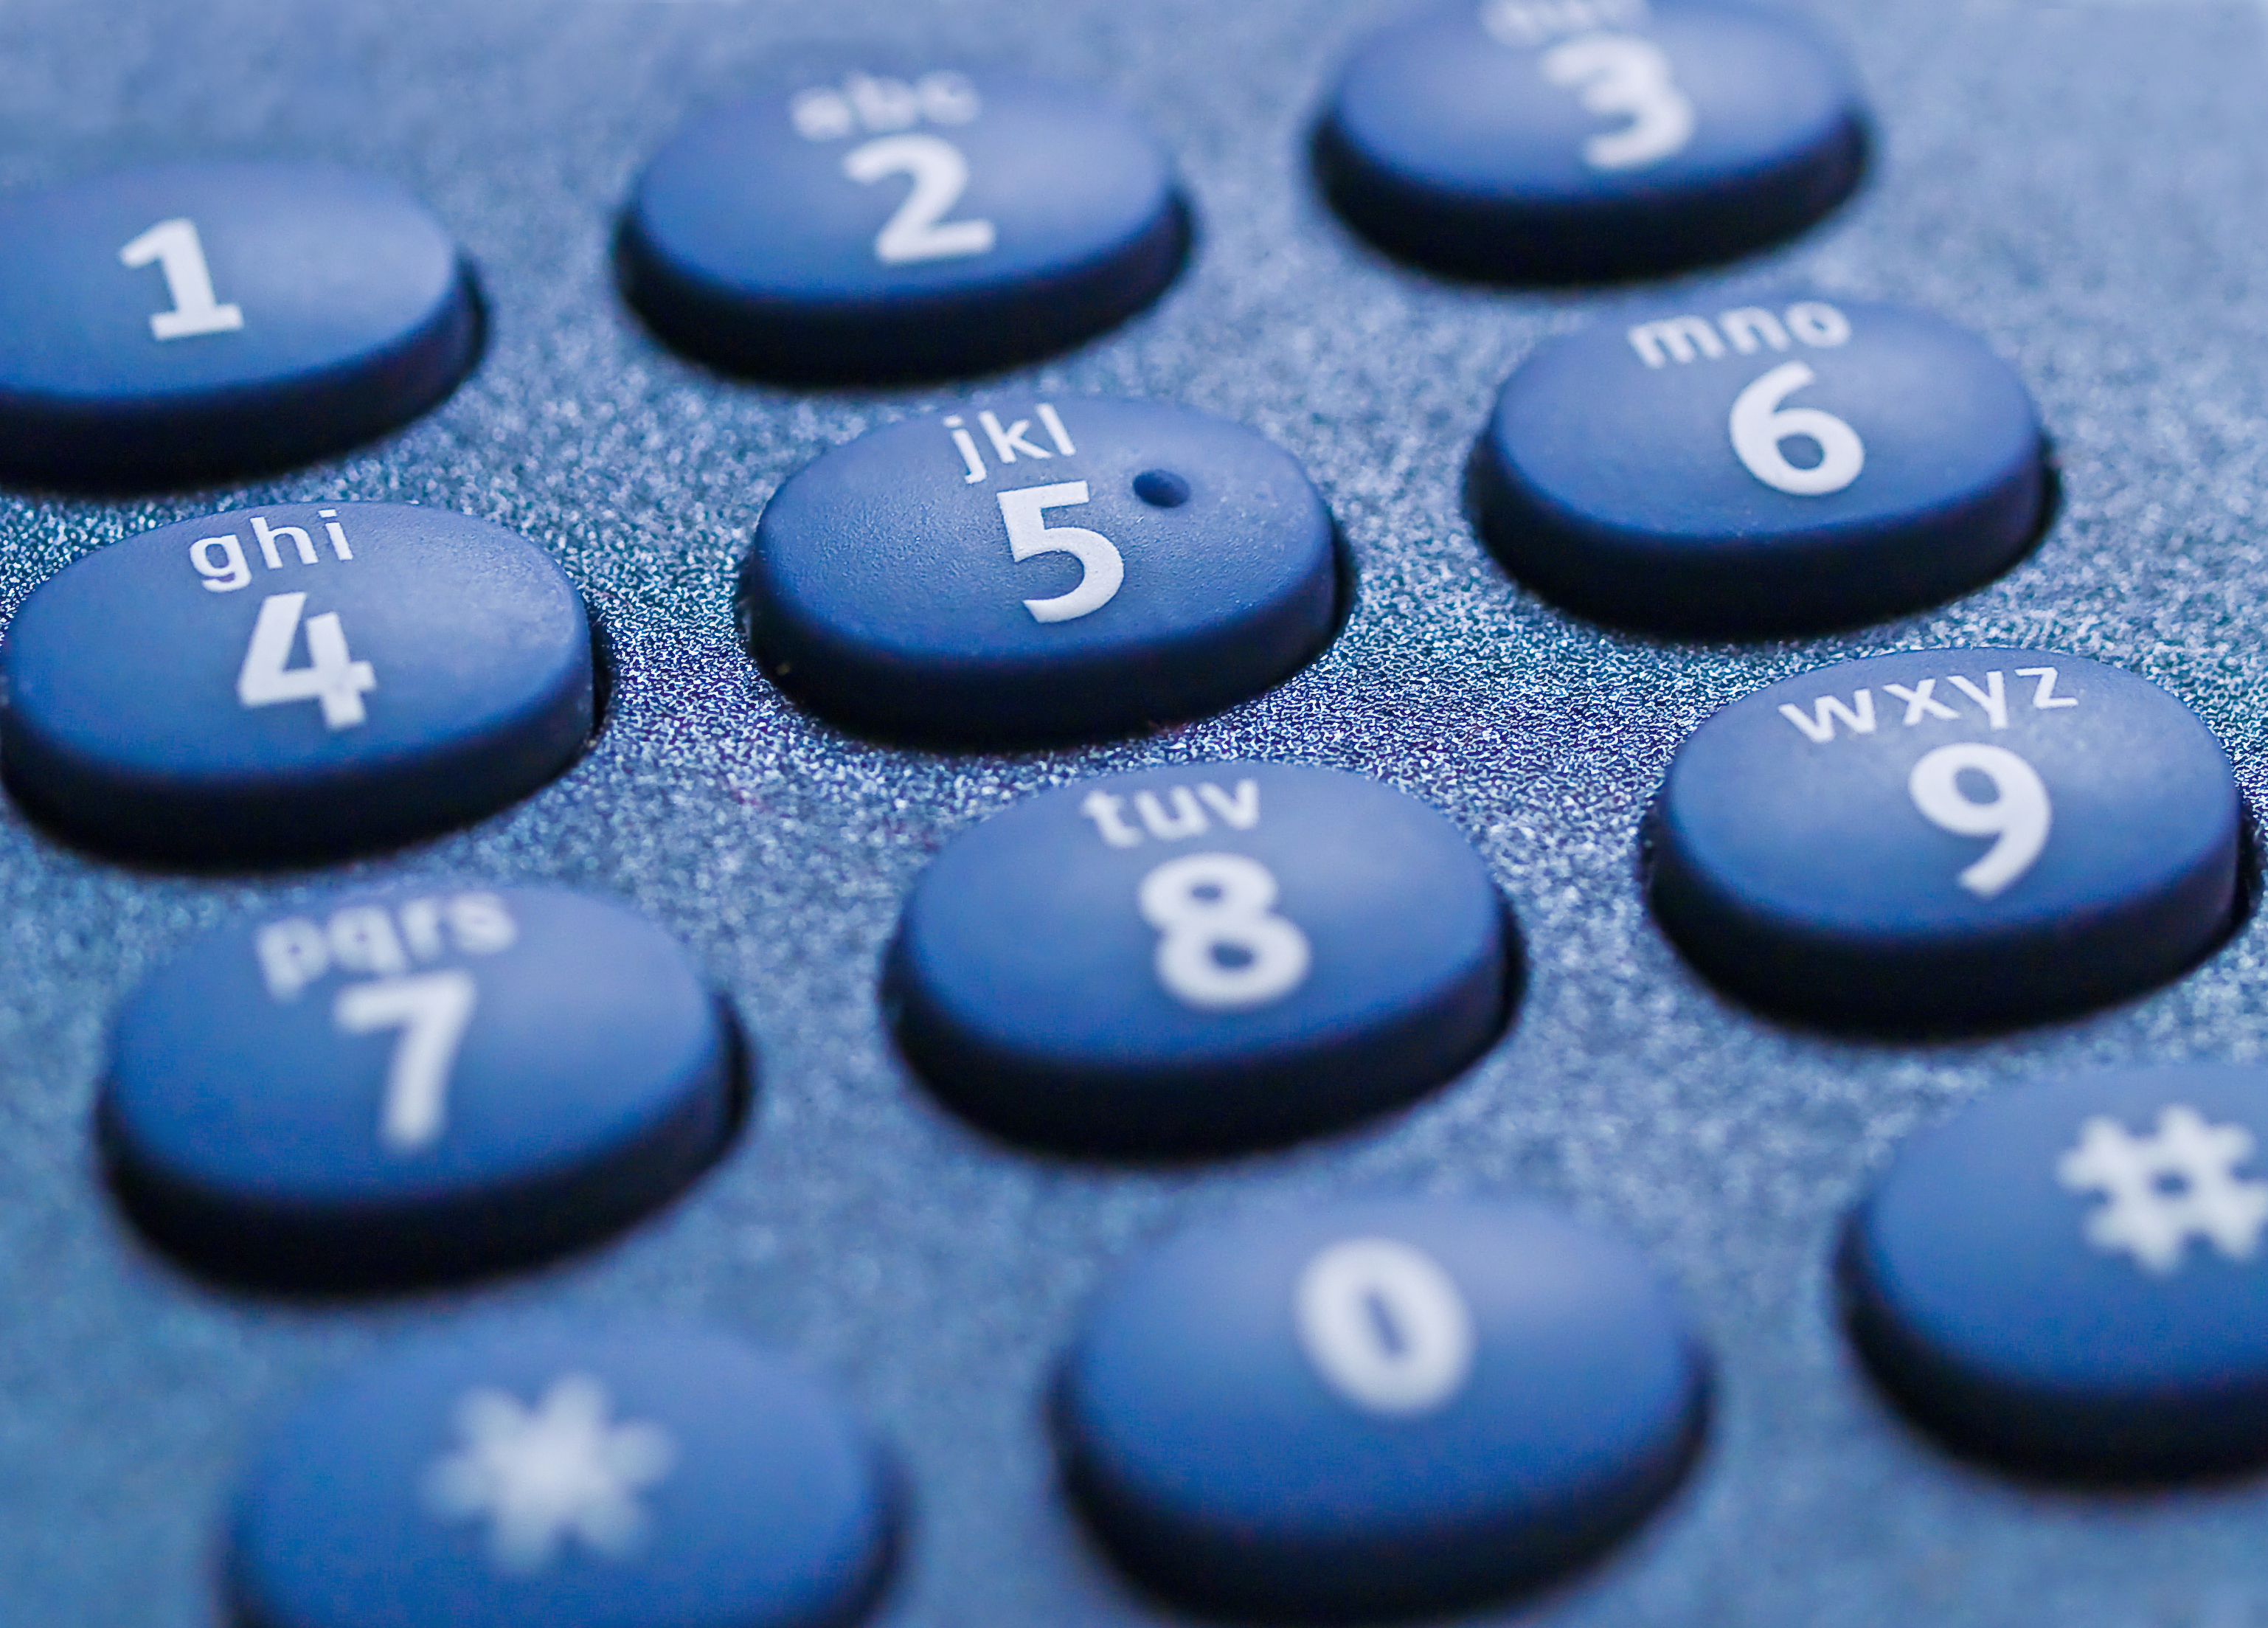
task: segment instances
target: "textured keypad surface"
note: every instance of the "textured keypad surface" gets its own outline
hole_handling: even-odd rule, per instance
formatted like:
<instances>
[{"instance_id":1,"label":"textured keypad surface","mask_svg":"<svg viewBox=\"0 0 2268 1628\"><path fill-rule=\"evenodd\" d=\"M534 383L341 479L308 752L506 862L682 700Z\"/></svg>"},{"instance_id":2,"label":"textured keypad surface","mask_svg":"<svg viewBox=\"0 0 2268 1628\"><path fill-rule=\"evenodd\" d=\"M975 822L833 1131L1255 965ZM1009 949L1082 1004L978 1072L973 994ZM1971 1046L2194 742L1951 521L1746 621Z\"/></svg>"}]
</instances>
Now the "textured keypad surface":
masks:
<instances>
[{"instance_id":1,"label":"textured keypad surface","mask_svg":"<svg viewBox=\"0 0 2268 1628\"><path fill-rule=\"evenodd\" d=\"M37 1628L213 1628L215 1560L242 1466L298 1401L407 1337L522 1310L616 1326L667 1316L800 1357L896 1445L913 1493L904 1558L873 1621L887 1628L1185 1623L1123 1579L1058 1490L1042 1398L1096 1293L1168 1235L1254 1204L1379 1190L1543 1199L1636 1246L1714 1355L1712 1430L1688 1479L1634 1540L1535 1602L1479 1618L1579 1628L1995 1628L2011 1622L2246 1628L2268 1614L2268 1486L2242 1477L2136 1498L2042 1487L1948 1455L1877 1388L1840 1329L1831 1267L1844 1219L1907 1138L1970 1102L2086 1067L2268 1056L2268 943L2256 917L2195 969L2149 995L2058 1024L1933 1045L1835 1039L1751 1014L1715 993L1653 924L1638 880L1642 814L1682 740L1727 702L1794 674L1889 649L2051 647L2140 673L2194 711L2228 748L2250 807L2264 794L2268 265L2268 22L2250 0L2110 4L1964 0L1808 4L1859 75L1878 136L1867 184L1812 235L1687 282L1530 297L1432 279L1362 245L1313 190L1307 136L1344 54L1395 9L1352 0L907 7L895 0L18 0L0 12L0 181L12 188L183 156L316 156L387 177L423 201L476 262L493 322L482 366L438 410L377 446L267 482L114 504L12 491L0 505L0 598L11 610L70 560L161 525L261 505L413 500L501 524L548 550L586 593L613 652L614 689L594 748L562 778L477 826L399 854L318 872L195 877L96 862L0 812L0 1600ZM1173 155L1199 225L1189 267L1151 310L1094 345L980 387L1030 395L1156 394L1256 429L1300 460L1343 527L1360 583L1344 634L1278 690L1171 733L1048 754L917 754L850 740L793 707L753 670L733 625L732 578L770 493L827 448L980 388L814 393L727 383L653 343L615 297L609 239L637 173L694 110L731 98L783 42L916 29L951 61L1005 58L1106 92ZM630 902L679 941L738 1009L765 1064L762 1096L730 1154L652 1223L546 1271L431 1296L313 1303L210 1290L142 1244L98 1181L90 1125L112 1017L135 986L202 929L392 883L568 884ZM1108 773L1241 758L1320 762L1410 790L1462 829L1519 915L1532 966L1516 1025L1472 1072L1410 1111L1285 1153L1165 1168L1049 1161L990 1141L937 1105L892 1054L875 985L906 893L949 838L1029 795ZM1506 378L1546 338L1693 295L1712 314L1794 289L1926 308L1979 335L2027 381L2059 460L2062 506L2041 546L2003 577L1936 610L1799 643L1671 644L1581 624L1506 578L1464 517L1462 467Z\"/></svg>"}]
</instances>

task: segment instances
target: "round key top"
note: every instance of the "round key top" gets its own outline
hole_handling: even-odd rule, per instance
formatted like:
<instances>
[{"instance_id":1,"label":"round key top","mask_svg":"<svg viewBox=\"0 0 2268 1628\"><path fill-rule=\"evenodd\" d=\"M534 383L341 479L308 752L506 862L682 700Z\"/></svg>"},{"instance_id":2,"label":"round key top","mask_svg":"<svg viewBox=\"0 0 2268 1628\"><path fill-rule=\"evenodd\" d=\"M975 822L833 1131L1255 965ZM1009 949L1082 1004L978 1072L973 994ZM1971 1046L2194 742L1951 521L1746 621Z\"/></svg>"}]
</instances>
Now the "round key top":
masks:
<instances>
[{"instance_id":1,"label":"round key top","mask_svg":"<svg viewBox=\"0 0 2268 1628\"><path fill-rule=\"evenodd\" d=\"M790 694L850 726L916 739L1001 744L1111 734L1218 710L1268 689L1313 657L1331 635L1337 608L1337 561L1331 516L1294 460L1253 431L1171 403L1075 398L1005 401L893 424L830 452L783 485L766 509L739 579L741 626L760 664Z\"/></svg>"},{"instance_id":2,"label":"round key top","mask_svg":"<svg viewBox=\"0 0 2268 1628\"><path fill-rule=\"evenodd\" d=\"M2092 1476L2187 1474L2268 1462L2268 1072L2222 1065L2188 1064L2082 1075L2018 1089L1977 1104L1909 1146L1849 1223L1840 1264L1850 1327L1880 1376L1914 1413L1962 1444L2025 1464Z\"/></svg>"},{"instance_id":3,"label":"round key top","mask_svg":"<svg viewBox=\"0 0 2268 1628\"><path fill-rule=\"evenodd\" d=\"M1391 251L1450 272L1510 282L1597 279L1667 270L1746 252L1803 228L1835 207L1855 186L1864 163L1864 117L1855 84L1834 54L1788 17L1697 0L1461 0L1424 10L1359 45L1316 131L1316 158L1328 192L1351 223Z\"/></svg>"},{"instance_id":4,"label":"round key top","mask_svg":"<svg viewBox=\"0 0 2268 1628\"><path fill-rule=\"evenodd\" d=\"M1071 1480L1095 1526L1127 1565L1156 1587L1211 1610L1300 1619L1457 1610L1575 1563L1643 1516L1675 1484L1700 1437L1706 1363L1678 1311L1633 1251L1531 1203L1351 1201L1269 1214L1189 1233L1136 1265L1107 1290L1064 1366L1057 1415Z\"/></svg>"},{"instance_id":5,"label":"round key top","mask_svg":"<svg viewBox=\"0 0 2268 1628\"><path fill-rule=\"evenodd\" d=\"M886 1574L895 1520L880 1452L833 1395L792 1366L721 1337L685 1330L627 1332L547 1324L493 1327L429 1339L370 1362L289 1416L260 1452L237 1498L225 1575L238 1619L266 1628L428 1628L443 1624L524 1628L843 1628L860 1616Z\"/></svg>"},{"instance_id":6,"label":"round key top","mask_svg":"<svg viewBox=\"0 0 2268 1628\"><path fill-rule=\"evenodd\" d=\"M417 202L386 180L313 163L175 163L120 172L0 198L0 237L11 248L0 268L0 477L109 488L141 488L284 465L342 451L414 418L448 395L477 359L482 320L471 276L447 232Z\"/></svg>"},{"instance_id":7,"label":"round key top","mask_svg":"<svg viewBox=\"0 0 2268 1628\"><path fill-rule=\"evenodd\" d=\"M1844 663L1776 683L1722 710L1681 748L1658 802L1652 898L1662 923L1701 969L1740 995L1771 1008L1896 1029L2033 1020L2125 997L2173 976L2205 954L2230 926L2236 898L2241 813L2229 759L2204 725L2179 703L2144 680L2074 656L2036 650L1929 650Z\"/></svg>"},{"instance_id":8,"label":"round key top","mask_svg":"<svg viewBox=\"0 0 2268 1628\"><path fill-rule=\"evenodd\" d=\"M887 977L900 1044L935 1091L954 1107L1005 1136L1086 1151L1142 1153L1255 1145L1319 1132L1411 1100L1462 1070L1506 1022L1516 959L1508 910L1462 835L1431 808L1377 782L1328 770L1248 762L1196 763L1084 784L1040 796L962 835L938 858L908 901Z\"/></svg>"},{"instance_id":9,"label":"round key top","mask_svg":"<svg viewBox=\"0 0 2268 1628\"><path fill-rule=\"evenodd\" d=\"M40 586L17 613L0 652L0 756L15 795L70 835L107 848L169 858L272 862L388 843L481 816L534 789L570 762L589 736L594 709L591 631L578 593L546 554L512 532L447 512L398 505L274 505L181 522L87 555Z\"/></svg>"},{"instance_id":10,"label":"round key top","mask_svg":"<svg viewBox=\"0 0 2268 1628\"><path fill-rule=\"evenodd\" d=\"M2042 430L2022 381L1981 342L1933 316L1895 306L1800 298L1727 309L1675 311L1596 328L1541 348L1506 382L1471 464L1476 520L1485 541L1514 576L1578 613L1612 623L1711 636L1782 632L1849 624L1925 606L1977 586L2007 568L2038 535L2047 497Z\"/></svg>"},{"instance_id":11,"label":"round key top","mask_svg":"<svg viewBox=\"0 0 2268 1628\"><path fill-rule=\"evenodd\" d=\"M246 1279L350 1285L443 1278L556 1253L605 1235L672 1197L717 1155L733 1123L743 1081L733 1029L681 950L657 927L621 905L557 889L435 887L320 899L200 939L138 989L119 1014L98 1122L118 1190L138 1219L167 1247L217 1272Z\"/></svg>"},{"instance_id":12,"label":"round key top","mask_svg":"<svg viewBox=\"0 0 2268 1628\"><path fill-rule=\"evenodd\" d=\"M1152 301L1175 276L1186 247L1185 212L1167 158L1139 124L1087 87L1035 80L1005 70L935 69L901 75L832 64L779 70L756 95L698 115L664 148L639 181L618 235L618 262L628 298L659 335L701 359L765 375L819 379L877 379L983 371L1060 349L1109 328Z\"/></svg>"}]
</instances>

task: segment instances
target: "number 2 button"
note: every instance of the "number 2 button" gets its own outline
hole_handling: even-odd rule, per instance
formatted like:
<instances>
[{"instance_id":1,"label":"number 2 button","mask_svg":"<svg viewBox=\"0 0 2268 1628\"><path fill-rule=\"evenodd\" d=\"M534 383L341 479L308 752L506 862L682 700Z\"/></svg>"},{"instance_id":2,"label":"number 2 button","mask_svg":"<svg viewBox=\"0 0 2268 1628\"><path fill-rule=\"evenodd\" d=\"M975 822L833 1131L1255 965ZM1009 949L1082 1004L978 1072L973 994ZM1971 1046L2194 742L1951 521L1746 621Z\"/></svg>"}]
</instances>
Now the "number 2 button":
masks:
<instances>
[{"instance_id":1,"label":"number 2 button","mask_svg":"<svg viewBox=\"0 0 2268 1628\"><path fill-rule=\"evenodd\" d=\"M998 403L890 425L827 453L781 487L766 509L740 578L740 615L753 652L783 689L837 721L897 737L1001 744L1106 735L1221 709L1282 681L1329 639L1337 609L1337 557L1331 519L1322 499L1292 458L1251 430L1168 403L1069 398Z\"/></svg>"},{"instance_id":2,"label":"number 2 button","mask_svg":"<svg viewBox=\"0 0 2268 1628\"><path fill-rule=\"evenodd\" d=\"M1472 490L1483 538L1514 576L1576 612L1609 622L1702 636L1744 636L1844 625L1920 608L1975 587L2006 570L2037 537L2048 498L2042 428L2022 381L1978 339L1926 313L1886 306L1795 298L1721 309L1678 310L1581 333L1542 347L1507 381L1474 458Z\"/></svg>"},{"instance_id":3,"label":"number 2 button","mask_svg":"<svg viewBox=\"0 0 2268 1628\"><path fill-rule=\"evenodd\" d=\"M589 737L595 704L590 628L579 594L547 555L515 533L448 512L400 505L275 506L179 523L90 554L40 587L17 614L0 653L0 745L11 792L66 833L107 849L173 859L267 863L338 854L424 834L482 815L533 790L568 763Z\"/></svg>"},{"instance_id":4,"label":"number 2 button","mask_svg":"<svg viewBox=\"0 0 2268 1628\"><path fill-rule=\"evenodd\" d=\"M618 262L629 299L663 338L710 362L775 377L857 379L983 371L1064 347L1107 328L1154 299L1179 269L1186 239L1184 208L1167 159L1147 132L1092 91L989 70L891 73L841 66L783 69L755 96L697 116L661 151L638 183L620 230Z\"/></svg>"},{"instance_id":5,"label":"number 2 button","mask_svg":"<svg viewBox=\"0 0 2268 1628\"><path fill-rule=\"evenodd\" d=\"M1149 1153L1258 1145L1326 1131L1415 1098L1469 1064L1504 1025L1517 973L1509 913L1477 857L1454 827L1432 809L1374 781L1322 769L1226 762L1131 775L1052 792L989 821L949 845L909 898L886 977L902 1047L939 1097L987 1127L1015 1138L1099 1153Z\"/></svg>"},{"instance_id":6,"label":"number 2 button","mask_svg":"<svg viewBox=\"0 0 2268 1628\"><path fill-rule=\"evenodd\" d=\"M233 1278L341 1286L438 1278L539 1257L600 1237L672 1197L716 1155L731 1127L742 1086L733 1033L681 950L655 926L621 905L556 889L438 888L321 900L197 940L130 998L119 1019L99 1116L104 1148L122 1197L150 1232L180 1255Z\"/></svg>"},{"instance_id":7,"label":"number 2 button","mask_svg":"<svg viewBox=\"0 0 2268 1628\"><path fill-rule=\"evenodd\" d=\"M2202 722L2163 690L2118 670L2056 652L1955 648L1867 659L1788 679L1725 708L1680 749L1658 804L1653 899L1660 919L1697 966L1737 992L1771 1007L1893 1030L2034 1020L2124 997L2175 975L2206 952L2230 926L2237 898L2240 805L2229 759Z\"/></svg>"}]
</instances>

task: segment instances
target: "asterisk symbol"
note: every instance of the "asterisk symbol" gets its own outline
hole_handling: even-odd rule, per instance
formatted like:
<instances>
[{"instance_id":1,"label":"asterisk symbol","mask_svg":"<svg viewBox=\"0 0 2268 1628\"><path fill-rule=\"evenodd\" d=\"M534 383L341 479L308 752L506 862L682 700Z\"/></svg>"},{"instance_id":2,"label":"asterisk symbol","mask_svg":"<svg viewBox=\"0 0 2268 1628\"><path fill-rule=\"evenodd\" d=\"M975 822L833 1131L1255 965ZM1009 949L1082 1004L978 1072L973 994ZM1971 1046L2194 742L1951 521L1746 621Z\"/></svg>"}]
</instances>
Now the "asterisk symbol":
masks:
<instances>
[{"instance_id":1,"label":"asterisk symbol","mask_svg":"<svg viewBox=\"0 0 2268 1628\"><path fill-rule=\"evenodd\" d=\"M620 1558L637 1546L647 1521L633 1494L666 1477L677 1459L674 1443L659 1426L644 1423L608 1424L611 1402L599 1381L574 1374L557 1380L533 1410L502 1390L481 1388L466 1395L456 1410L462 1448L432 1465L424 1485L429 1506L445 1519L490 1521L490 1550L500 1569L529 1573L544 1569L570 1536L609 1558Z\"/></svg>"}]
</instances>

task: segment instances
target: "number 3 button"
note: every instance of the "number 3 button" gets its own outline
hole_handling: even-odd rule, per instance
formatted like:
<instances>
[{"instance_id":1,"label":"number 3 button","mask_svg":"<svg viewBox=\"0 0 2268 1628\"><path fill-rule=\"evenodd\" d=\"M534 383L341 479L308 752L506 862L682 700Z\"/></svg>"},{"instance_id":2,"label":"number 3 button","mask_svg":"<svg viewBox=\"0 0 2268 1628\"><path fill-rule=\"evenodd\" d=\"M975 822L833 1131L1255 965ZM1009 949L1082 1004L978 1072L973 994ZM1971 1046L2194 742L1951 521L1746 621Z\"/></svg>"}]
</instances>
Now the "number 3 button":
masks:
<instances>
[{"instance_id":1,"label":"number 3 button","mask_svg":"<svg viewBox=\"0 0 2268 1628\"><path fill-rule=\"evenodd\" d=\"M1979 340L1929 314L1892 306L1797 299L1710 312L1684 311L1598 328L1543 347L1506 383L1471 465L1477 520L1485 541L1516 577L1579 613L1614 623L1707 636L1749 635L1848 624L1921 607L1975 587L2007 568L2037 536L2046 500L2042 430L2022 381Z\"/></svg>"},{"instance_id":2,"label":"number 3 button","mask_svg":"<svg viewBox=\"0 0 2268 1628\"><path fill-rule=\"evenodd\" d=\"M732 1030L681 949L650 922L611 902L554 889L437 888L321 901L197 941L132 996L119 1018L98 1121L117 1190L144 1227L180 1254L233 1278L338 1286L442 1278L547 1256L604 1234L667 1199L716 1156L732 1123L741 1084Z\"/></svg>"},{"instance_id":3,"label":"number 3 button","mask_svg":"<svg viewBox=\"0 0 2268 1628\"><path fill-rule=\"evenodd\" d=\"M865 379L985 371L1071 344L1114 324L1155 298L1179 269L1186 235L1182 204L1167 158L1143 129L1091 91L991 70L932 70L898 76L836 66L777 72L768 90L696 118L661 151L639 182L620 231L618 261L629 299L662 336L705 360L775 377Z\"/></svg>"},{"instance_id":4,"label":"number 3 button","mask_svg":"<svg viewBox=\"0 0 2268 1628\"><path fill-rule=\"evenodd\" d=\"M1462 836L1434 811L1376 782L1320 769L1228 762L1131 775L1053 792L986 822L946 848L909 899L887 978L902 1048L939 1096L988 1127L1016 1138L1101 1153L1146 1153L1249 1145L1319 1132L1412 1099L1466 1067L1506 1021L1516 954L1507 910Z\"/></svg>"},{"instance_id":5,"label":"number 3 button","mask_svg":"<svg viewBox=\"0 0 2268 1628\"><path fill-rule=\"evenodd\" d=\"M1740 994L1774 1008L1896 1029L2037 1020L2129 995L2172 976L2202 955L2229 927L2236 900L2241 809L2229 759L2199 719L2147 681L2077 657L2041 651L1956 648L1862 659L1782 681L1723 710L1681 748L1658 804L1652 898L1662 922L1697 965Z\"/></svg>"},{"instance_id":6,"label":"number 3 button","mask_svg":"<svg viewBox=\"0 0 2268 1628\"><path fill-rule=\"evenodd\" d=\"M754 653L783 689L850 726L927 740L1012 743L1113 733L1220 709L1283 680L1328 640L1337 608L1337 558L1329 512L1294 460L1251 430L1167 403L1072 398L1003 404L893 424L828 453L788 482L768 505L740 578L740 615Z\"/></svg>"},{"instance_id":7,"label":"number 3 button","mask_svg":"<svg viewBox=\"0 0 2268 1628\"><path fill-rule=\"evenodd\" d=\"M41 586L19 610L0 650L0 748L11 791L67 832L107 848L170 858L274 863L395 842L484 814L542 784L574 757L590 734L594 701L590 629L579 594L547 555L512 532L443 511L399 505L343 505L244 511L174 525L90 554Z\"/></svg>"}]
</instances>

